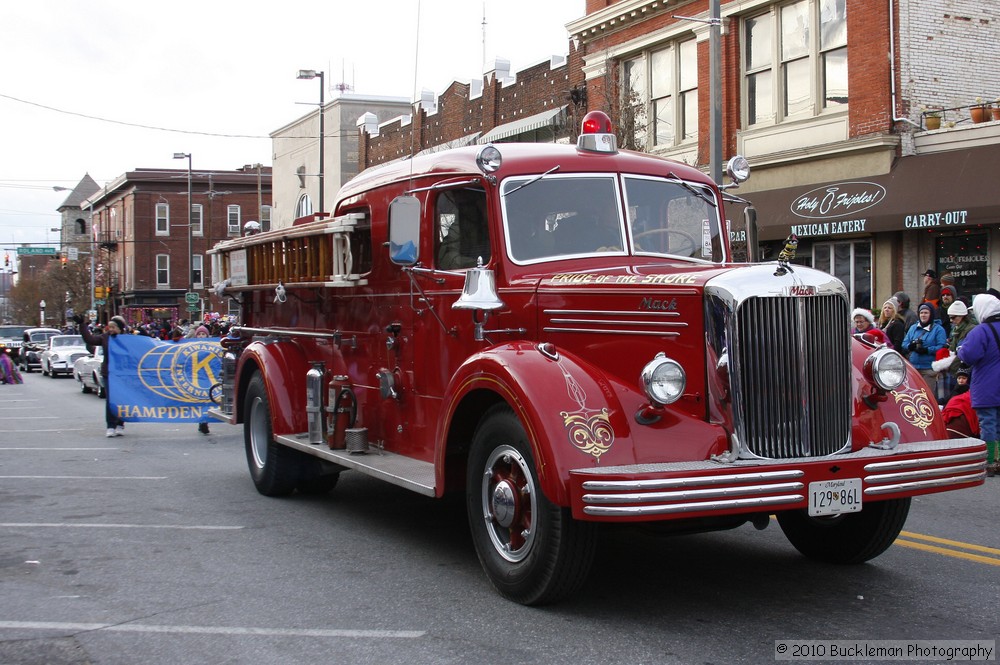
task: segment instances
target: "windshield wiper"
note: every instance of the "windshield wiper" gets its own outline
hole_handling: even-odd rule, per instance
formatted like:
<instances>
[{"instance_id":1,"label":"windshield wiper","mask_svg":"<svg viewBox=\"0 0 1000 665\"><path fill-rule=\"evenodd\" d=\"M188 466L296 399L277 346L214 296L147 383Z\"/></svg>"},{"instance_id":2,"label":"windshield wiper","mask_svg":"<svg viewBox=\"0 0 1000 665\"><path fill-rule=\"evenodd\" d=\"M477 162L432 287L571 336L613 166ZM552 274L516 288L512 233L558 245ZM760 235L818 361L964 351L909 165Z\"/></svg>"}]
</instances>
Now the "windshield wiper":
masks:
<instances>
[{"instance_id":1,"label":"windshield wiper","mask_svg":"<svg viewBox=\"0 0 1000 665\"><path fill-rule=\"evenodd\" d=\"M546 176L551 174L559 169L559 164L544 173L540 174L521 184L515 187L511 190L502 194L504 196L508 196L521 189L536 182Z\"/></svg>"},{"instance_id":2,"label":"windshield wiper","mask_svg":"<svg viewBox=\"0 0 1000 665\"><path fill-rule=\"evenodd\" d=\"M678 177L671 171L666 177L671 181L679 184L689 191L702 199L714 207L717 207L717 202L706 192L701 187L696 187Z\"/></svg>"}]
</instances>

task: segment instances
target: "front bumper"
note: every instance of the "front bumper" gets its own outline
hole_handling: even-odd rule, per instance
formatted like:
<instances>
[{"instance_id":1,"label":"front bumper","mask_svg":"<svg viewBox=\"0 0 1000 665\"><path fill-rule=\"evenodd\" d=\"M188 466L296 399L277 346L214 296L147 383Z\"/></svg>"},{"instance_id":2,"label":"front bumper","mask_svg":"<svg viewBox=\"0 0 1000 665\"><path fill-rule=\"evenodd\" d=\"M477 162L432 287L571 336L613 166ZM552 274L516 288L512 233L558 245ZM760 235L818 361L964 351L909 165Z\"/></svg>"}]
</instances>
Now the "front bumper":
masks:
<instances>
[{"instance_id":1,"label":"front bumper","mask_svg":"<svg viewBox=\"0 0 1000 665\"><path fill-rule=\"evenodd\" d=\"M985 478L986 445L979 439L965 438L902 444L890 452L868 448L852 453L821 458L800 458L781 460L740 460L731 464L708 461L584 468L570 471L571 508L575 518L590 521L636 522L804 509L808 506L807 491L811 482L857 478L862 480L862 502L900 498L981 485Z\"/></svg>"}]
</instances>

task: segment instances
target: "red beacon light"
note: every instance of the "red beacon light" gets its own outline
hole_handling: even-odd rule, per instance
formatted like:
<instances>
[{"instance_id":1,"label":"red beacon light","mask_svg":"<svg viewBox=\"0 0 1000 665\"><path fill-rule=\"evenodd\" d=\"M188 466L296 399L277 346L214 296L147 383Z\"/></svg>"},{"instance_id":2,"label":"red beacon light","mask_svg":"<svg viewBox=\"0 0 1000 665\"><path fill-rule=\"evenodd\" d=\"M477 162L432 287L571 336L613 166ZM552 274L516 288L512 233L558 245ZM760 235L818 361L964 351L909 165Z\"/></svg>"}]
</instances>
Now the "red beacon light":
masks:
<instances>
[{"instance_id":1,"label":"red beacon light","mask_svg":"<svg viewBox=\"0 0 1000 665\"><path fill-rule=\"evenodd\" d=\"M584 150L593 152L612 153L617 153L617 144L610 118L605 112L595 110L588 113L584 116L577 146L579 150Z\"/></svg>"}]
</instances>

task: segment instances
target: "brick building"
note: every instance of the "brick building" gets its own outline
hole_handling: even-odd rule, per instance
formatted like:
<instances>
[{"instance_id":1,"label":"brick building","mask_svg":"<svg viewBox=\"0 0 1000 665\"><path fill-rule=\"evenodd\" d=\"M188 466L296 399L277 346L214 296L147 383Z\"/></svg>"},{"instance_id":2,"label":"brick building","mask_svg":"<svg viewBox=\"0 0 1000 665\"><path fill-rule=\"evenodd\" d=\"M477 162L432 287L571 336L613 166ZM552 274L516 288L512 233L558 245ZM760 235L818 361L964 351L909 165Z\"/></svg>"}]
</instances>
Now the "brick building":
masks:
<instances>
[{"instance_id":1,"label":"brick building","mask_svg":"<svg viewBox=\"0 0 1000 665\"><path fill-rule=\"evenodd\" d=\"M101 321L121 313L131 323L157 319L199 318L206 312L230 313L231 303L217 298L211 290L210 258L207 253L218 241L241 234L244 223L253 220L268 228L271 216L271 168L254 165L231 171L196 170L191 172L191 221L189 227L188 170L139 168L125 173L80 202L81 209L93 211L93 244L95 248L96 286L108 289L104 304L97 305ZM188 310L184 296L189 290L198 294L199 303Z\"/></svg>"},{"instance_id":2,"label":"brick building","mask_svg":"<svg viewBox=\"0 0 1000 665\"><path fill-rule=\"evenodd\" d=\"M607 110L617 126L619 144L709 169L710 89L717 82L721 95L720 141L724 158L743 153L753 166L753 178L739 190L759 209L763 258L773 257L791 231L800 237L798 261L832 272L848 286L854 306L878 307L888 295L902 288L919 300L922 272L929 267L957 275L961 294L983 291L1000 260L1000 209L991 198L994 164L1000 162L1000 120L973 124L970 112L978 97L990 103L1000 95L1000 70L977 63L985 46L1000 42L1000 5L973 0L733 0L721 2L720 81L710 79L709 0L587 0L585 15L568 24L568 60L553 60L511 75L500 64L480 82L452 85L440 98L422 100L416 114L374 127L362 123L358 157L363 167L446 146L494 141L572 139L584 111ZM923 106L945 109L942 129L928 129Z\"/></svg>"},{"instance_id":3,"label":"brick building","mask_svg":"<svg viewBox=\"0 0 1000 665\"><path fill-rule=\"evenodd\" d=\"M581 118L584 99L580 97L571 98L570 73L565 56L553 56L512 74L509 61L499 59L481 81L454 82L437 98L427 91L415 106L416 113L395 118L380 125L360 123L359 163L364 168L417 154L466 145L503 141L553 142L570 140Z\"/></svg>"}]
</instances>

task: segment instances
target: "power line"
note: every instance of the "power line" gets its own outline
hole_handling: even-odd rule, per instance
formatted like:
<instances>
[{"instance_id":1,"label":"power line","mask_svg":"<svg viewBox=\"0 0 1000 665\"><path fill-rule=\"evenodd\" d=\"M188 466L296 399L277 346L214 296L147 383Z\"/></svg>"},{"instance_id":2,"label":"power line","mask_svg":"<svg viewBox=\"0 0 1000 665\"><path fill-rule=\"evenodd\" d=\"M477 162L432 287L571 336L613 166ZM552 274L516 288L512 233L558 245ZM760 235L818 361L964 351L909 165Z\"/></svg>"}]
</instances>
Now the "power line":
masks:
<instances>
[{"instance_id":1,"label":"power line","mask_svg":"<svg viewBox=\"0 0 1000 665\"><path fill-rule=\"evenodd\" d=\"M0 97L23 104L32 106L63 114L119 125L152 130L182 134L227 138L267 139L271 137L264 135L251 135L225 134L167 128L109 119L91 115L61 109L0 93Z\"/></svg>"}]
</instances>

